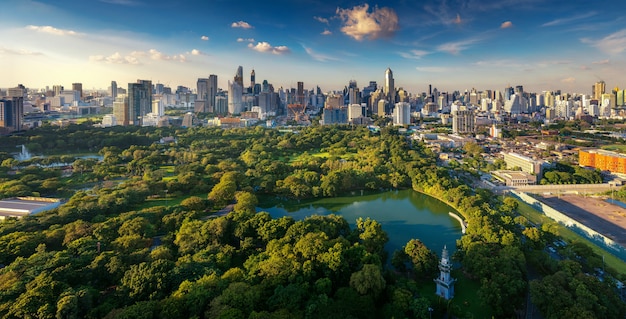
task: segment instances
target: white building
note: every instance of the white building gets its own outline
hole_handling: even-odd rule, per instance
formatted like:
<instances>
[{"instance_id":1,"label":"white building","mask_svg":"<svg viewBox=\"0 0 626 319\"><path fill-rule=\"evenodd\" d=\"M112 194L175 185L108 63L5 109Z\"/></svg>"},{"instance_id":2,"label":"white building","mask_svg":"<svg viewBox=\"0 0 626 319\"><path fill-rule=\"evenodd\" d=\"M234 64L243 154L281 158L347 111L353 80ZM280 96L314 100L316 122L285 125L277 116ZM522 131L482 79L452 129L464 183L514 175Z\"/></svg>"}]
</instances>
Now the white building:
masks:
<instances>
[{"instance_id":1,"label":"white building","mask_svg":"<svg viewBox=\"0 0 626 319\"><path fill-rule=\"evenodd\" d=\"M363 114L363 107L359 104L350 104L348 107L348 122L352 122L352 120L361 117Z\"/></svg>"},{"instance_id":2,"label":"white building","mask_svg":"<svg viewBox=\"0 0 626 319\"><path fill-rule=\"evenodd\" d=\"M240 114L243 110L242 98L243 90L242 86L236 82L232 82L228 81L228 112L231 114Z\"/></svg>"},{"instance_id":3,"label":"white building","mask_svg":"<svg viewBox=\"0 0 626 319\"><path fill-rule=\"evenodd\" d=\"M396 125L407 125L411 123L410 106L410 104L406 102L398 102L400 103L396 103L393 112L393 124Z\"/></svg>"},{"instance_id":4,"label":"white building","mask_svg":"<svg viewBox=\"0 0 626 319\"><path fill-rule=\"evenodd\" d=\"M118 125L117 122L116 118L115 116L111 114L106 114L108 115L104 115L102 121L102 127L110 127Z\"/></svg>"}]
</instances>

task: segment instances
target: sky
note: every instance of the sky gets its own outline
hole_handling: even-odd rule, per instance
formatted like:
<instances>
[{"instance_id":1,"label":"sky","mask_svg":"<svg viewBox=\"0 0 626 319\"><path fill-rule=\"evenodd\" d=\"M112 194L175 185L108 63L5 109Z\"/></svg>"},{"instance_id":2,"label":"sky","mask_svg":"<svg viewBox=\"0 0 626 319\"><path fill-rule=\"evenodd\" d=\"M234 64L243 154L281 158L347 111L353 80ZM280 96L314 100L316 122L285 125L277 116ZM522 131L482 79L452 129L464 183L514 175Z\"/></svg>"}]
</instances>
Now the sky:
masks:
<instances>
[{"instance_id":1,"label":"sky","mask_svg":"<svg viewBox=\"0 0 626 319\"><path fill-rule=\"evenodd\" d=\"M219 87L226 89L228 80L232 81L238 66L244 69L244 86L250 86L250 70L255 69L257 84L265 80L277 87L295 87L302 80L308 90L319 86L323 91L340 90L355 79L361 89L373 80L382 87L386 68L392 68L396 85L412 93L426 92L429 84L441 91L499 89L523 84L525 91L561 90L565 92L590 94L592 84L603 79L608 89L626 86L626 0L408 0L368 2L357 1L285 0L183 0L179 1L137 0L1 0L0 7L0 88L15 87L19 82L32 89L60 85L70 89L73 82L81 82L85 90L107 88L113 79L122 87L141 78L175 88L179 84L195 89L197 79L217 74Z\"/></svg>"}]
</instances>

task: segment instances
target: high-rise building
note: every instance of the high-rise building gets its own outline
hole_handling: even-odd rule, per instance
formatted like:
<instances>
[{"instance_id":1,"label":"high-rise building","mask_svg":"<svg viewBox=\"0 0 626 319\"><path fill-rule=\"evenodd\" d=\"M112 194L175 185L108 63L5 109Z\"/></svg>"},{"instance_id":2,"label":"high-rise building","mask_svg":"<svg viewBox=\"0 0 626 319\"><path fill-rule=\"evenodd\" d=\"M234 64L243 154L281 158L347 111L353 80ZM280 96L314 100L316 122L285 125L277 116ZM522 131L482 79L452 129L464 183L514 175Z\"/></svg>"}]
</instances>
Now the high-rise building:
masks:
<instances>
[{"instance_id":1,"label":"high-rise building","mask_svg":"<svg viewBox=\"0 0 626 319\"><path fill-rule=\"evenodd\" d=\"M72 83L72 90L80 92L79 93L79 97L81 101L84 97L83 94L83 90L82 83Z\"/></svg>"},{"instance_id":2,"label":"high-rise building","mask_svg":"<svg viewBox=\"0 0 626 319\"><path fill-rule=\"evenodd\" d=\"M238 83L240 87L241 86L243 89L243 70L242 66L238 66L234 79L234 82Z\"/></svg>"},{"instance_id":3,"label":"high-rise building","mask_svg":"<svg viewBox=\"0 0 626 319\"><path fill-rule=\"evenodd\" d=\"M115 118L118 125L128 126L131 122L129 116L130 115L129 108L128 99L125 94L120 94L116 96L116 97L113 103L113 114Z\"/></svg>"},{"instance_id":4,"label":"high-rise building","mask_svg":"<svg viewBox=\"0 0 626 319\"><path fill-rule=\"evenodd\" d=\"M400 103L396 103L393 112L393 124L396 125L406 125L410 124L411 119L410 114L410 104L406 102L398 102Z\"/></svg>"},{"instance_id":5,"label":"high-rise building","mask_svg":"<svg viewBox=\"0 0 626 319\"><path fill-rule=\"evenodd\" d=\"M593 98L599 100L601 100L602 95L606 93L606 85L604 81L598 81L600 82L596 82L592 87L592 90Z\"/></svg>"},{"instance_id":6,"label":"high-rise building","mask_svg":"<svg viewBox=\"0 0 626 319\"><path fill-rule=\"evenodd\" d=\"M137 83L129 83L128 88L128 109L129 113L128 118L131 125L142 125L142 119L146 114L151 113L152 107L152 84L150 80L138 80Z\"/></svg>"},{"instance_id":7,"label":"high-rise building","mask_svg":"<svg viewBox=\"0 0 626 319\"><path fill-rule=\"evenodd\" d=\"M391 69L387 68L385 72L385 82L384 93L386 98L389 103L395 103L395 91L393 73Z\"/></svg>"},{"instance_id":8,"label":"high-rise building","mask_svg":"<svg viewBox=\"0 0 626 319\"><path fill-rule=\"evenodd\" d=\"M304 86L303 82L297 82L296 101L296 103L302 105L306 106L305 101Z\"/></svg>"},{"instance_id":9,"label":"high-rise building","mask_svg":"<svg viewBox=\"0 0 626 319\"><path fill-rule=\"evenodd\" d=\"M13 96L0 99L0 133L9 133L21 130L22 126L23 116L23 108L24 110L23 101L24 100L23 96Z\"/></svg>"},{"instance_id":10,"label":"high-rise building","mask_svg":"<svg viewBox=\"0 0 626 319\"><path fill-rule=\"evenodd\" d=\"M64 89L65 88L61 85L53 85L53 89L54 93L55 96L59 95Z\"/></svg>"},{"instance_id":11,"label":"high-rise building","mask_svg":"<svg viewBox=\"0 0 626 319\"><path fill-rule=\"evenodd\" d=\"M258 94L258 92L255 92L255 87L256 83L255 78L255 73L254 69L252 69L250 79L251 84L250 85L250 92L254 94Z\"/></svg>"},{"instance_id":12,"label":"high-rise building","mask_svg":"<svg viewBox=\"0 0 626 319\"><path fill-rule=\"evenodd\" d=\"M110 94L113 99L115 99L116 98L118 93L118 89L116 81L112 81L111 84L111 90Z\"/></svg>"},{"instance_id":13,"label":"high-rise building","mask_svg":"<svg viewBox=\"0 0 626 319\"><path fill-rule=\"evenodd\" d=\"M12 97L19 97L26 98L27 94L27 90L25 86L21 84L18 84L18 86L13 88L9 88L7 94L7 96Z\"/></svg>"},{"instance_id":14,"label":"high-rise building","mask_svg":"<svg viewBox=\"0 0 626 319\"><path fill-rule=\"evenodd\" d=\"M228 81L228 112L231 114L240 114L243 110L242 101L243 87L237 82L232 82Z\"/></svg>"},{"instance_id":15,"label":"high-rise building","mask_svg":"<svg viewBox=\"0 0 626 319\"><path fill-rule=\"evenodd\" d=\"M452 123L453 125L452 132L456 134L459 133L474 133L475 129L475 117L473 111L469 110L459 110L452 112Z\"/></svg>"}]
</instances>

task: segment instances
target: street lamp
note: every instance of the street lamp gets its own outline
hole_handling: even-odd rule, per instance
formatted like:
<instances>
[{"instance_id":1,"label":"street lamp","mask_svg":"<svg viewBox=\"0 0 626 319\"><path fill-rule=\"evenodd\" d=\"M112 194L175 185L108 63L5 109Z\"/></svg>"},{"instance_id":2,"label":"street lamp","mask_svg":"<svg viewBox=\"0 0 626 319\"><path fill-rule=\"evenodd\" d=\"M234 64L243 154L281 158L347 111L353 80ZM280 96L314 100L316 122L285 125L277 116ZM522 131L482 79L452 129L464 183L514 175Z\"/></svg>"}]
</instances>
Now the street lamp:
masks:
<instances>
[{"instance_id":1,"label":"street lamp","mask_svg":"<svg viewBox=\"0 0 626 319\"><path fill-rule=\"evenodd\" d=\"M429 314L429 318L432 319L432 313L434 309L430 307L428 307Z\"/></svg>"}]
</instances>

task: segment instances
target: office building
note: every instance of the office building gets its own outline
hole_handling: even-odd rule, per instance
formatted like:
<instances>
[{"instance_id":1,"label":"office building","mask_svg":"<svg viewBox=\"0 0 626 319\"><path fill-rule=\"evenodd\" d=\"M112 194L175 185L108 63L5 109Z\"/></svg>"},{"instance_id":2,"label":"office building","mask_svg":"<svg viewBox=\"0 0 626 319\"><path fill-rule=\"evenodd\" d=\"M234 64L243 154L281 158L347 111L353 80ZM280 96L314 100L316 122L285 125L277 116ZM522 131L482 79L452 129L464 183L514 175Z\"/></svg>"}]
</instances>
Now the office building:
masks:
<instances>
[{"instance_id":1,"label":"office building","mask_svg":"<svg viewBox=\"0 0 626 319\"><path fill-rule=\"evenodd\" d=\"M250 87L250 92L253 94L257 94L260 92L255 92L256 81L255 80L255 73L254 69L252 69L250 79L251 82Z\"/></svg>"},{"instance_id":2,"label":"office building","mask_svg":"<svg viewBox=\"0 0 626 319\"><path fill-rule=\"evenodd\" d=\"M20 96L18 97L6 97L0 100L0 132L5 134L21 130L23 121L23 115L24 109L23 102L24 98Z\"/></svg>"},{"instance_id":3,"label":"office building","mask_svg":"<svg viewBox=\"0 0 626 319\"><path fill-rule=\"evenodd\" d=\"M64 88L62 85L54 85L53 88L54 96L58 96L61 92L62 90L63 92Z\"/></svg>"},{"instance_id":4,"label":"office building","mask_svg":"<svg viewBox=\"0 0 626 319\"><path fill-rule=\"evenodd\" d=\"M128 88L128 119L130 125L142 125L142 118L152 110L152 84L150 80L138 80L137 83L129 83Z\"/></svg>"},{"instance_id":5,"label":"office building","mask_svg":"<svg viewBox=\"0 0 626 319\"><path fill-rule=\"evenodd\" d=\"M506 164L508 169L515 168L520 168L524 172L531 174L535 174L541 177L543 167L546 163L542 160L534 160L531 158L524 156L520 154L509 152L511 153L504 153L504 160Z\"/></svg>"}]
</instances>

